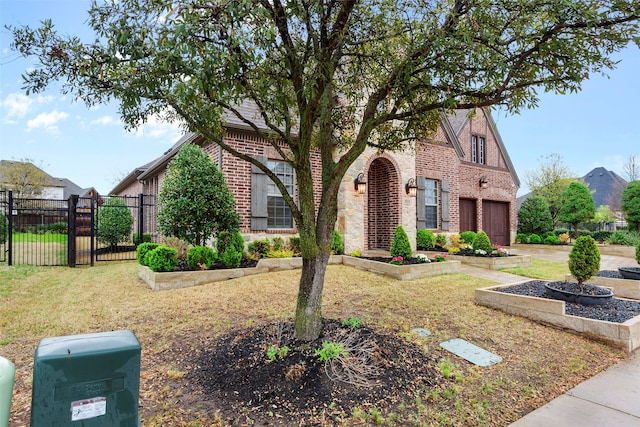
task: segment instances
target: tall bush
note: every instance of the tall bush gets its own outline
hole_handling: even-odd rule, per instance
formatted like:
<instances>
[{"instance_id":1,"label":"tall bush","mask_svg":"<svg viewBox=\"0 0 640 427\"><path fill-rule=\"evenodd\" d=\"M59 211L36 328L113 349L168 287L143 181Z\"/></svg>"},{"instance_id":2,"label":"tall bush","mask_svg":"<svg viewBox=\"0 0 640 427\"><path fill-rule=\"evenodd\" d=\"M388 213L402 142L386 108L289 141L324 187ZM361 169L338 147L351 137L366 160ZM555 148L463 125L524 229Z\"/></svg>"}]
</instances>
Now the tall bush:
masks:
<instances>
[{"instance_id":1,"label":"tall bush","mask_svg":"<svg viewBox=\"0 0 640 427\"><path fill-rule=\"evenodd\" d=\"M587 222L595 217L595 207L592 195L586 185L579 182L572 182L569 186L563 193L563 203L560 210L559 220L573 225L573 228L576 232L576 238L579 237L578 225L583 222Z\"/></svg>"},{"instance_id":2,"label":"tall bush","mask_svg":"<svg viewBox=\"0 0 640 427\"><path fill-rule=\"evenodd\" d=\"M403 227L400 225L395 228L394 237L391 246L391 257L396 257L400 256L404 259L410 259L412 256L412 252L410 244L409 239Z\"/></svg>"},{"instance_id":3,"label":"tall bush","mask_svg":"<svg viewBox=\"0 0 640 427\"><path fill-rule=\"evenodd\" d=\"M168 272L173 271L178 263L177 250L167 246L161 245L148 253L145 257L145 262L152 271L157 272Z\"/></svg>"},{"instance_id":4,"label":"tall bush","mask_svg":"<svg viewBox=\"0 0 640 427\"><path fill-rule=\"evenodd\" d=\"M535 233L541 235L545 232L551 230L553 227L553 221L549 210L549 206L547 202L543 197L532 195L523 202L518 212L518 232L528 234Z\"/></svg>"},{"instance_id":5,"label":"tall bush","mask_svg":"<svg viewBox=\"0 0 640 427\"><path fill-rule=\"evenodd\" d=\"M194 246L188 249L186 259L187 263L191 269L197 270L200 269L207 269L211 268L214 264L217 258L216 254L212 248L205 246Z\"/></svg>"},{"instance_id":6,"label":"tall bush","mask_svg":"<svg viewBox=\"0 0 640 427\"><path fill-rule=\"evenodd\" d=\"M218 235L216 242L216 248L219 254L223 254L229 246L233 247L235 251L241 254L244 252L244 246L245 242L240 232L235 231L233 232L226 231L221 231Z\"/></svg>"},{"instance_id":7,"label":"tall bush","mask_svg":"<svg viewBox=\"0 0 640 427\"><path fill-rule=\"evenodd\" d=\"M136 254L139 265L148 265L146 262L146 255L150 252L158 247L159 245L158 243L150 242L146 242L139 244L136 250L137 254Z\"/></svg>"},{"instance_id":8,"label":"tall bush","mask_svg":"<svg viewBox=\"0 0 640 427\"><path fill-rule=\"evenodd\" d=\"M571 274L577 279L579 285L582 286L585 281L589 279L599 271L600 267L600 254L595 241L591 236L580 236L575 242L569 254L569 263L568 263Z\"/></svg>"},{"instance_id":9,"label":"tall bush","mask_svg":"<svg viewBox=\"0 0 640 427\"><path fill-rule=\"evenodd\" d=\"M472 245L474 240L477 235L478 234L474 231L465 231L460 233L460 239L465 243L469 245Z\"/></svg>"},{"instance_id":10,"label":"tall bush","mask_svg":"<svg viewBox=\"0 0 640 427\"><path fill-rule=\"evenodd\" d=\"M627 186L623 191L621 195L621 208L630 229L634 229L640 231L640 180L639 180L629 182Z\"/></svg>"},{"instance_id":11,"label":"tall bush","mask_svg":"<svg viewBox=\"0 0 640 427\"><path fill-rule=\"evenodd\" d=\"M160 209L158 216L158 224L162 233L167 236L174 236L186 241L193 245L202 245L211 237L222 231L238 231L240 222L239 217L235 210L235 200L227 186L221 170L201 148L193 144L185 144L167 166L166 175L159 195Z\"/></svg>"},{"instance_id":12,"label":"tall bush","mask_svg":"<svg viewBox=\"0 0 640 427\"><path fill-rule=\"evenodd\" d=\"M97 215L97 238L98 242L110 245L113 249L119 243L127 240L131 232L134 220L132 215L124 200L120 197L114 196L110 196L103 205L99 207Z\"/></svg>"}]
</instances>

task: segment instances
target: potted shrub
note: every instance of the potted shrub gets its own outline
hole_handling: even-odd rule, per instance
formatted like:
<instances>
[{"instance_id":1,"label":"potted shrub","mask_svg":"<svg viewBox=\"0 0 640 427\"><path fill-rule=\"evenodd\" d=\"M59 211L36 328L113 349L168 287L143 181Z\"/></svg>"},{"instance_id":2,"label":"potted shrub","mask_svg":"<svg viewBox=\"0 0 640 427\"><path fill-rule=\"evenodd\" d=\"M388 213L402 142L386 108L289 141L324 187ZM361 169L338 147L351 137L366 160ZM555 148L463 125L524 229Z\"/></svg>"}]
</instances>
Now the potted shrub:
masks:
<instances>
[{"instance_id":1,"label":"potted shrub","mask_svg":"<svg viewBox=\"0 0 640 427\"><path fill-rule=\"evenodd\" d=\"M640 267L619 267L618 269L619 273L624 277L622 278L629 279L640 280ZM635 249L635 258L639 265L640 263L640 238L638 242Z\"/></svg>"},{"instance_id":2,"label":"potted shrub","mask_svg":"<svg viewBox=\"0 0 640 427\"><path fill-rule=\"evenodd\" d=\"M585 284L586 281L599 271L600 265L600 254L595 241L591 236L580 236L575 242L569 254L569 268L572 275L576 278L577 282L562 281L560 282L548 282L545 286L549 295L556 299L583 304L605 304L614 294L608 289L598 286Z\"/></svg>"}]
</instances>

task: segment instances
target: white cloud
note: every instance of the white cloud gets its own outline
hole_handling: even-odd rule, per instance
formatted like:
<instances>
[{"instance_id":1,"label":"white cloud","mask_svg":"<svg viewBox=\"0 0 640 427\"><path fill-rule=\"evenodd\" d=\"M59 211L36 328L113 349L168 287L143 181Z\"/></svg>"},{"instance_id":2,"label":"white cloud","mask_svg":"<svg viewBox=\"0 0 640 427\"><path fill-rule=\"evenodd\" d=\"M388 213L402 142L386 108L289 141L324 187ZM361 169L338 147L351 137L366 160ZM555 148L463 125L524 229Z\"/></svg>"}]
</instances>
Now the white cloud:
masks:
<instances>
[{"instance_id":1,"label":"white cloud","mask_svg":"<svg viewBox=\"0 0 640 427\"><path fill-rule=\"evenodd\" d=\"M17 93L10 93L5 99L0 101L2 108L6 110L5 118L16 117L24 117L28 112L30 107L33 103L33 99L21 94Z\"/></svg>"},{"instance_id":2,"label":"white cloud","mask_svg":"<svg viewBox=\"0 0 640 427\"><path fill-rule=\"evenodd\" d=\"M166 122L157 116L153 116L148 119L146 123L140 126L133 132L136 137L149 139L149 138L158 140L162 143L173 144L182 136L184 132L178 123L174 123Z\"/></svg>"},{"instance_id":3,"label":"white cloud","mask_svg":"<svg viewBox=\"0 0 640 427\"><path fill-rule=\"evenodd\" d=\"M118 124L119 122L112 117L107 115L95 120L94 120L89 123L93 124L104 125Z\"/></svg>"},{"instance_id":4,"label":"white cloud","mask_svg":"<svg viewBox=\"0 0 640 427\"><path fill-rule=\"evenodd\" d=\"M49 113L43 113L39 114L36 118L32 119L27 122L27 130L29 131L36 128L45 128L49 132L57 132L58 129L56 125L58 122L64 120L68 118L69 114L64 112L59 112L55 110Z\"/></svg>"}]
</instances>

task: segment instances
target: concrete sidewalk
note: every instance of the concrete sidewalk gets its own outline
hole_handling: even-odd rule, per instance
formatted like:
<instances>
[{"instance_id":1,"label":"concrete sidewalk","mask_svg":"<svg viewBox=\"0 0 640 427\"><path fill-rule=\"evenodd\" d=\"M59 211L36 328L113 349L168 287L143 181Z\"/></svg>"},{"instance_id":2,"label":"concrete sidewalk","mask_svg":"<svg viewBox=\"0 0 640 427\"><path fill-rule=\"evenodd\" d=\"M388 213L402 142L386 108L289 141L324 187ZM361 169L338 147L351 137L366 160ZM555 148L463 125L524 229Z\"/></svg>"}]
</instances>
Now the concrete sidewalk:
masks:
<instances>
[{"instance_id":1,"label":"concrete sidewalk","mask_svg":"<svg viewBox=\"0 0 640 427\"><path fill-rule=\"evenodd\" d=\"M566 426L577 427L629 427L640 426L640 352L636 350L630 357L573 388L563 395L534 411L512 424L513 427L562 427Z\"/></svg>"}]
</instances>

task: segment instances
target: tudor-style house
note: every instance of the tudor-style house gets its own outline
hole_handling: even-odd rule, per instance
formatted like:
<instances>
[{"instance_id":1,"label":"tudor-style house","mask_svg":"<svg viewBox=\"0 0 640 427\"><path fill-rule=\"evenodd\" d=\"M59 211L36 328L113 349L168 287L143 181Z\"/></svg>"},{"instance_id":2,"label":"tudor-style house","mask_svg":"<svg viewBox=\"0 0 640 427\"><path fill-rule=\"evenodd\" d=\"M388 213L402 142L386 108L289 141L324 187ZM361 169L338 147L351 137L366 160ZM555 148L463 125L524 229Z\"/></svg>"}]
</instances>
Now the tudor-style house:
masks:
<instances>
[{"instance_id":1,"label":"tudor-style house","mask_svg":"<svg viewBox=\"0 0 640 427\"><path fill-rule=\"evenodd\" d=\"M416 142L414 150L398 153L382 153L370 148L353 164L344 178L339 195L337 229L344 236L345 254L352 251L389 250L395 227L402 224L415 247L416 229L429 229L437 233L451 234L470 230L487 232L493 244L510 245L516 234L516 195L520 182L489 110L478 109L476 114L460 111L442 116L438 129L431 139ZM291 214L278 190L260 170L222 150L215 144L207 144L202 147L223 172L228 186L235 196L237 210L242 221L241 232L247 241L278 236L286 237L298 233ZM292 167L281 159L276 150L242 123L231 120L226 123L226 143L259 159L278 175L292 194L296 194L296 180ZM159 158L134 170L111 191L117 195L158 194L169 162L184 144L194 143L203 144L203 139L194 134L187 134ZM317 201L320 193L320 169L315 176ZM311 160L319 165L319 154Z\"/></svg>"}]
</instances>

